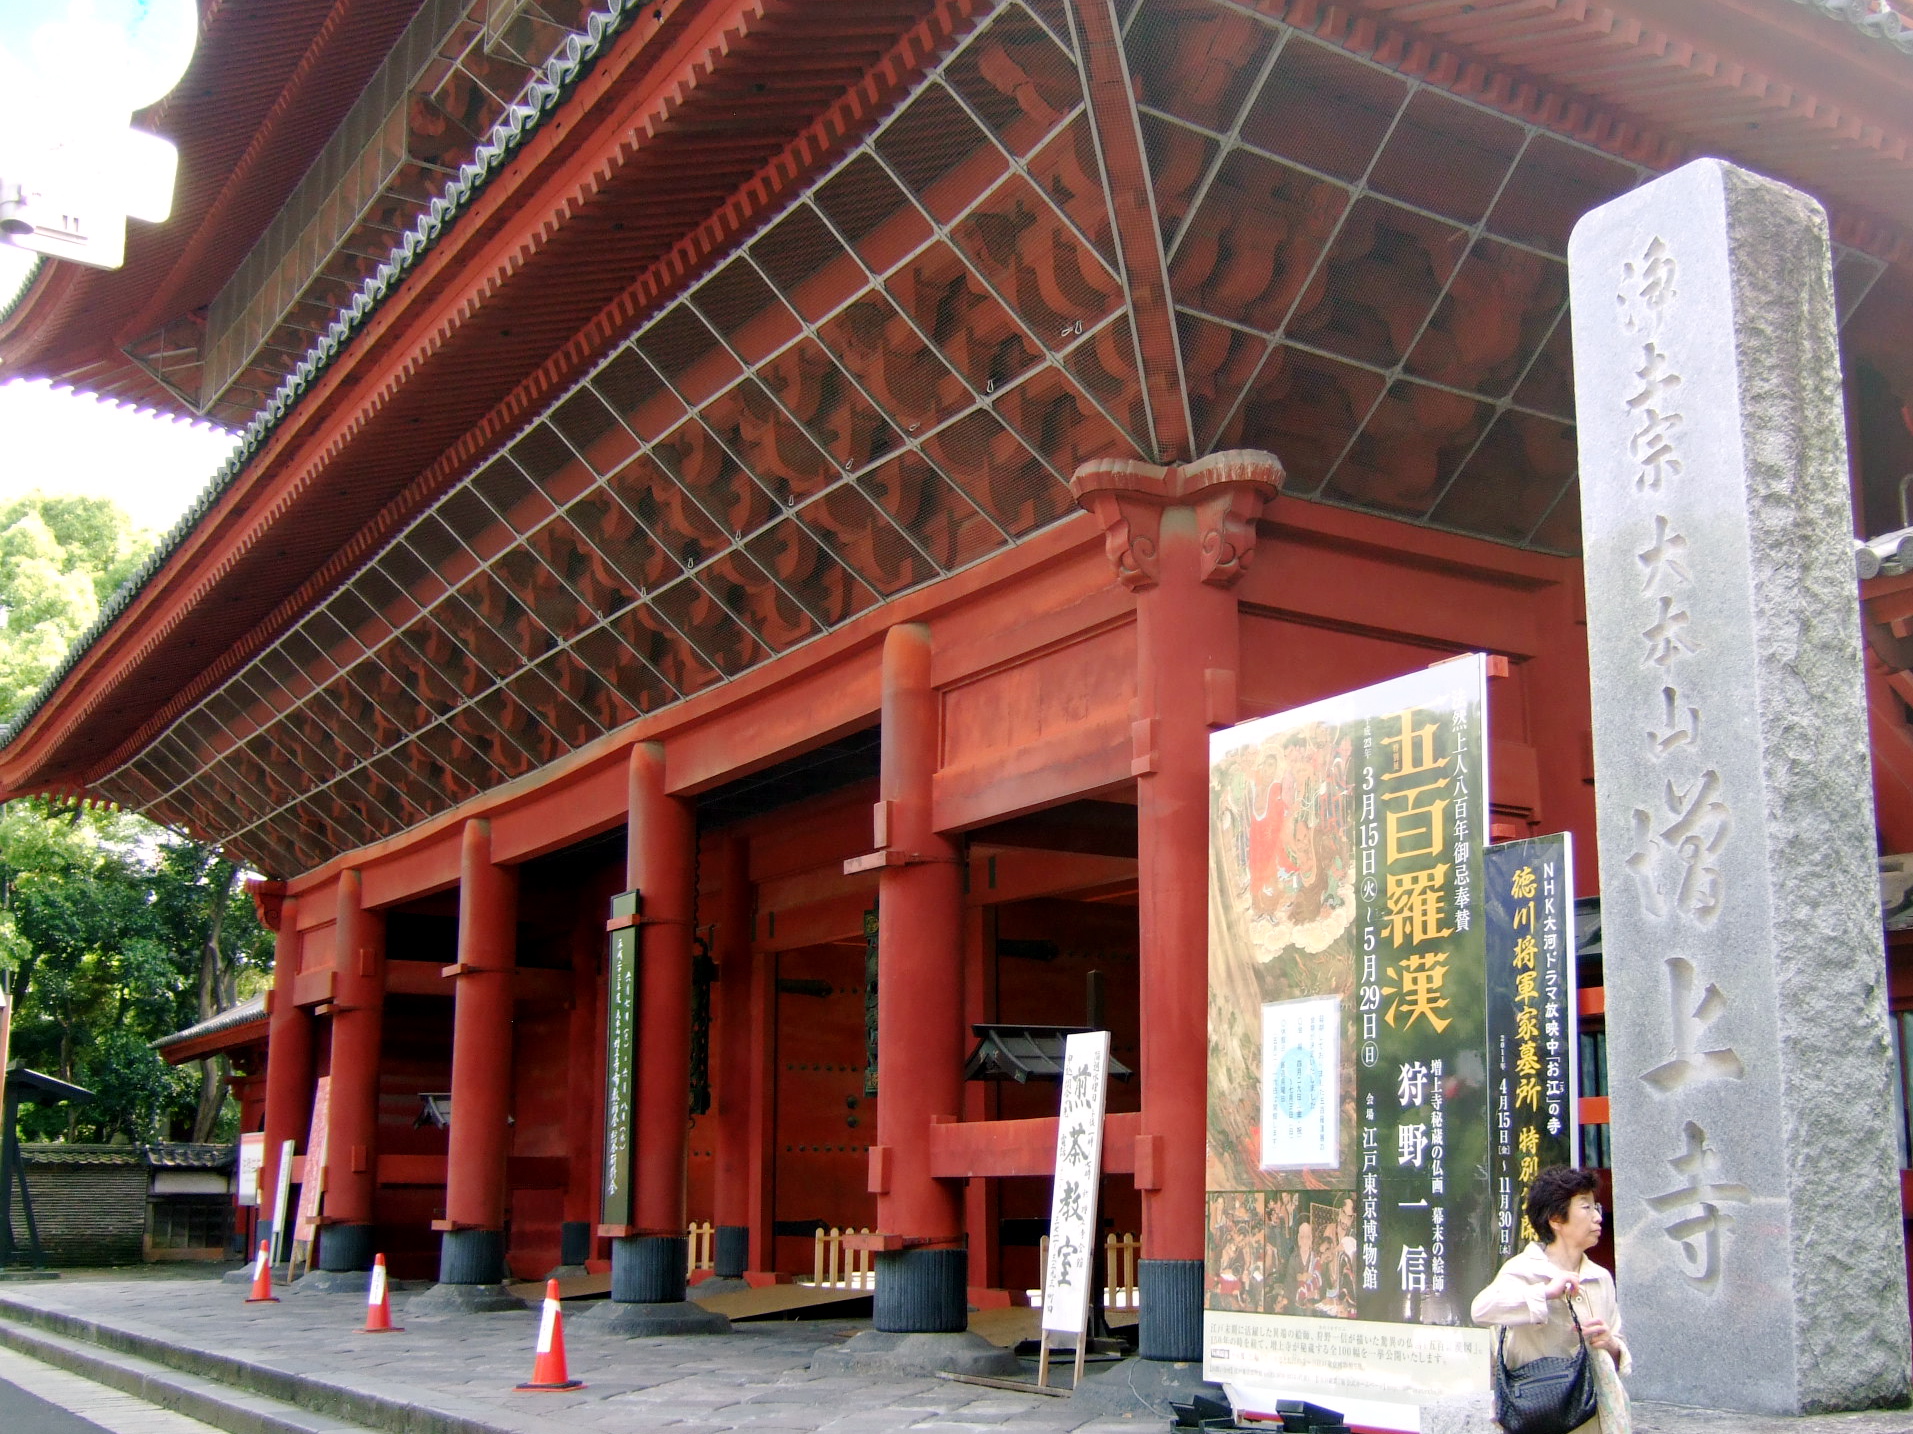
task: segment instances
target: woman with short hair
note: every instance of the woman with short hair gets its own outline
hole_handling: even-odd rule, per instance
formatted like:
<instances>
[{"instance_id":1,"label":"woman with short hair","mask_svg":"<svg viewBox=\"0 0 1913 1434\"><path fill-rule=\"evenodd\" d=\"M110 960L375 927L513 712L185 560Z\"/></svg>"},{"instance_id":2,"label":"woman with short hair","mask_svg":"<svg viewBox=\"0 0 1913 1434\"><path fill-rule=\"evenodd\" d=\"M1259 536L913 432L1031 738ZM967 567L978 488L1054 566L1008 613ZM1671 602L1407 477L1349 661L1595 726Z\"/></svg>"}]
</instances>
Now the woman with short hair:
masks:
<instances>
[{"instance_id":1,"label":"woman with short hair","mask_svg":"<svg viewBox=\"0 0 1913 1434\"><path fill-rule=\"evenodd\" d=\"M1585 1255L1600 1239L1603 1217L1593 1173L1560 1165L1541 1170L1527 1192L1524 1211L1531 1229L1547 1232L1546 1244L1536 1240L1505 1262L1494 1281L1475 1297L1471 1313L1476 1324L1506 1327L1505 1357L1511 1370L1543 1356L1570 1357L1584 1337L1594 1365L1600 1412L1572 1434L1629 1434L1631 1428L1625 1392L1617 1376L1631 1371L1612 1275Z\"/></svg>"}]
</instances>

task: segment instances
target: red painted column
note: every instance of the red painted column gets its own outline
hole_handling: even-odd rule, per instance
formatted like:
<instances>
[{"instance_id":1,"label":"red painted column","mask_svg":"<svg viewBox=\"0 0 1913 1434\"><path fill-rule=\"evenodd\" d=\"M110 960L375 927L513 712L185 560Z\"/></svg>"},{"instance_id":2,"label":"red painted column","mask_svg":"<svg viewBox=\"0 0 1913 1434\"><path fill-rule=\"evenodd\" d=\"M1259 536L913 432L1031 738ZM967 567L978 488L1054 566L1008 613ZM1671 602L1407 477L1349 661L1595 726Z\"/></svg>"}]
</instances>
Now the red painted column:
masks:
<instances>
[{"instance_id":1,"label":"red painted column","mask_svg":"<svg viewBox=\"0 0 1913 1434\"><path fill-rule=\"evenodd\" d=\"M695 823L691 805L666 793L664 751L658 743L635 744L629 763L630 837L627 860L628 885L643 893L638 996L641 1021L637 1064L635 1222L646 1235L683 1237L686 1227L690 1029L693 948Z\"/></svg>"},{"instance_id":2,"label":"red painted column","mask_svg":"<svg viewBox=\"0 0 1913 1434\"><path fill-rule=\"evenodd\" d=\"M1138 462L1104 461L1084 465L1071 481L1079 503L1101 520L1118 580L1137 594L1137 708L1132 733L1132 770L1137 777L1142 1097L1136 1180L1143 1193L1140 1354L1165 1361L1200 1359L1206 1109L1208 820L1208 732L1235 722L1239 636L1233 585L1254 555L1257 517L1282 482L1281 464L1270 454L1234 450L1168 469Z\"/></svg>"},{"instance_id":3,"label":"red painted column","mask_svg":"<svg viewBox=\"0 0 1913 1434\"><path fill-rule=\"evenodd\" d=\"M325 1200L326 1224L319 1241L320 1268L329 1271L367 1271L372 1265L381 1043L385 992L385 922L382 914L364 909L361 873L355 869L342 872L338 881L334 994L332 1010L331 1080Z\"/></svg>"},{"instance_id":4,"label":"red painted column","mask_svg":"<svg viewBox=\"0 0 1913 1434\"><path fill-rule=\"evenodd\" d=\"M968 1282L973 1298L976 1291L999 1288L1002 1284L1000 1240L1001 1185L995 1178L974 1177L964 1187L965 1224L968 1247ZM964 914L964 1031L976 1023L995 1021L997 1002L996 929L997 909L992 906L971 906ZM966 1083L963 1089L963 1116L966 1121L995 1120L1000 1115L999 1082L980 1081Z\"/></svg>"},{"instance_id":5,"label":"red painted column","mask_svg":"<svg viewBox=\"0 0 1913 1434\"><path fill-rule=\"evenodd\" d=\"M492 862L490 821L473 818L463 828L461 854L457 962L450 970L455 979L452 1099L445 1219L434 1224L446 1233L441 1249L440 1284L491 1286L504 1278L503 1232L513 1055L513 975L516 955L517 873Z\"/></svg>"},{"instance_id":6,"label":"red painted column","mask_svg":"<svg viewBox=\"0 0 1913 1434\"><path fill-rule=\"evenodd\" d=\"M640 742L631 749L628 768L627 886L639 893L640 906L633 1201L634 1235L613 1240L612 1301L595 1321L599 1328L632 1334L717 1333L729 1330L728 1320L686 1301L686 1196L696 838L694 806L667 791L664 747Z\"/></svg>"},{"instance_id":7,"label":"red painted column","mask_svg":"<svg viewBox=\"0 0 1913 1434\"><path fill-rule=\"evenodd\" d=\"M920 1332L959 1330L967 1327L966 1258L961 1246L964 1207L957 1183L932 1177L929 1140L932 1122L960 1118L963 1102L963 899L957 846L934 831L931 790L939 755L940 703L931 678L931 634L923 624L899 624L888 631L883 652L880 800L875 811L875 844L884 863L879 874L878 1045L877 1145L871 1155L880 1231L920 1243L880 1257L873 1321L879 1331Z\"/></svg>"},{"instance_id":8,"label":"red painted column","mask_svg":"<svg viewBox=\"0 0 1913 1434\"><path fill-rule=\"evenodd\" d=\"M754 1096L751 932L753 909L748 840L730 835L719 842L715 853L720 890L713 955L718 969L715 1029L715 1071L716 1135L714 1273L719 1278L740 1278L748 1267L751 1202L751 1104Z\"/></svg>"},{"instance_id":9,"label":"red painted column","mask_svg":"<svg viewBox=\"0 0 1913 1434\"><path fill-rule=\"evenodd\" d=\"M284 1141L302 1139L309 1121L313 1091L314 1023L310 1011L295 1004L295 982L300 962L301 942L297 926L298 898L286 896L280 901L273 988L270 995L264 1131L265 1146L260 1213L261 1222L271 1222L277 1196L280 1151ZM278 1256L280 1231L270 1231ZM261 897L262 906L272 899L270 892ZM292 1206L288 1202L287 1223L292 1220Z\"/></svg>"}]
</instances>

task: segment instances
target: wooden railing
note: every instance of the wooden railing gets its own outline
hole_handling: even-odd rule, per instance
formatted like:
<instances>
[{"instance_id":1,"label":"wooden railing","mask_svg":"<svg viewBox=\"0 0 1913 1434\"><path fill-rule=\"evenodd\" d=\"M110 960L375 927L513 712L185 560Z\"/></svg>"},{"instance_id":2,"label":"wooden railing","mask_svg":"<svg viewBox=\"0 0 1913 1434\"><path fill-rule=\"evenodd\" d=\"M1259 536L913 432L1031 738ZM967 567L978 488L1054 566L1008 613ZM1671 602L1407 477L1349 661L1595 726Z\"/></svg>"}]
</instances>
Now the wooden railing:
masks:
<instances>
[{"instance_id":1,"label":"wooden railing","mask_svg":"<svg viewBox=\"0 0 1913 1434\"><path fill-rule=\"evenodd\" d=\"M820 1227L815 1231L813 1285L823 1288L856 1289L875 1289L874 1258L870 1251L846 1247L846 1236L873 1234L868 1227L859 1230L832 1228L826 1230Z\"/></svg>"},{"instance_id":2,"label":"wooden railing","mask_svg":"<svg viewBox=\"0 0 1913 1434\"><path fill-rule=\"evenodd\" d=\"M1139 1236L1133 1233L1110 1233L1106 1240L1105 1305L1109 1308L1134 1309L1139 1307L1138 1264L1141 1244Z\"/></svg>"},{"instance_id":3,"label":"wooden railing","mask_svg":"<svg viewBox=\"0 0 1913 1434\"><path fill-rule=\"evenodd\" d=\"M1141 1243L1138 1234L1111 1232L1105 1239L1105 1265L1104 1306L1109 1309L1135 1309L1139 1307L1139 1295L1137 1269ZM1039 1288L1033 1292L1032 1302L1040 1306L1042 1285L1046 1284L1049 1243L1049 1236L1043 1236L1039 1243Z\"/></svg>"},{"instance_id":4,"label":"wooden railing","mask_svg":"<svg viewBox=\"0 0 1913 1434\"><path fill-rule=\"evenodd\" d=\"M698 1223L694 1222L689 1225L687 1232L687 1278L700 1270L714 1270L714 1225L710 1222Z\"/></svg>"}]
</instances>

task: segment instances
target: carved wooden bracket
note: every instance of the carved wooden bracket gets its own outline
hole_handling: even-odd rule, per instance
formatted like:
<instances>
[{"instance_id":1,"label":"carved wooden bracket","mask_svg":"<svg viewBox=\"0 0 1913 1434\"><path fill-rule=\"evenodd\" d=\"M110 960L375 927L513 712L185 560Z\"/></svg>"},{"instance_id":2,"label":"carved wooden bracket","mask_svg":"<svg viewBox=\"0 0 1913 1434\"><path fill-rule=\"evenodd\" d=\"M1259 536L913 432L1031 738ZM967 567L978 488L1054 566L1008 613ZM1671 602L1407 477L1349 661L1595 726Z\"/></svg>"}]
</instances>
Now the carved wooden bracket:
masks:
<instances>
[{"instance_id":1,"label":"carved wooden bracket","mask_svg":"<svg viewBox=\"0 0 1913 1434\"><path fill-rule=\"evenodd\" d=\"M282 881L259 878L249 878L246 884L247 891L252 900L258 918L262 926L276 934L279 930L286 893L286 884Z\"/></svg>"},{"instance_id":2,"label":"carved wooden bracket","mask_svg":"<svg viewBox=\"0 0 1913 1434\"><path fill-rule=\"evenodd\" d=\"M1165 467L1134 460L1097 460L1081 465L1070 480L1078 505L1094 515L1105 529L1107 553L1123 586L1138 592L1160 581L1160 532L1163 509L1174 505L1189 505L1197 515L1202 555L1201 581L1219 587L1231 587L1253 559L1257 537L1255 525L1266 504L1279 493L1285 474L1281 462L1272 454L1257 450L1227 450L1190 463Z\"/></svg>"}]
</instances>

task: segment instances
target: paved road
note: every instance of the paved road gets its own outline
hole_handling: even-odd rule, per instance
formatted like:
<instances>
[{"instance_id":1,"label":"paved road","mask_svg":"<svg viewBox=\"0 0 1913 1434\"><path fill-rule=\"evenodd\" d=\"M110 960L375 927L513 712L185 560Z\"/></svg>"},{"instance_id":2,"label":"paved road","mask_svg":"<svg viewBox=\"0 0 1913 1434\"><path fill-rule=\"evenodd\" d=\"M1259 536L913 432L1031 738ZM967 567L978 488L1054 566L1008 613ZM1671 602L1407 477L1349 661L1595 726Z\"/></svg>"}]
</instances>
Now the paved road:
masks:
<instances>
[{"instance_id":1,"label":"paved road","mask_svg":"<svg viewBox=\"0 0 1913 1434\"><path fill-rule=\"evenodd\" d=\"M0 1378L0 1428L11 1434L102 1434L101 1427L33 1394L4 1378Z\"/></svg>"},{"instance_id":2,"label":"paved road","mask_svg":"<svg viewBox=\"0 0 1913 1434\"><path fill-rule=\"evenodd\" d=\"M7 1434L220 1434L213 1427L9 1350L0 1349L0 1430Z\"/></svg>"}]
</instances>

